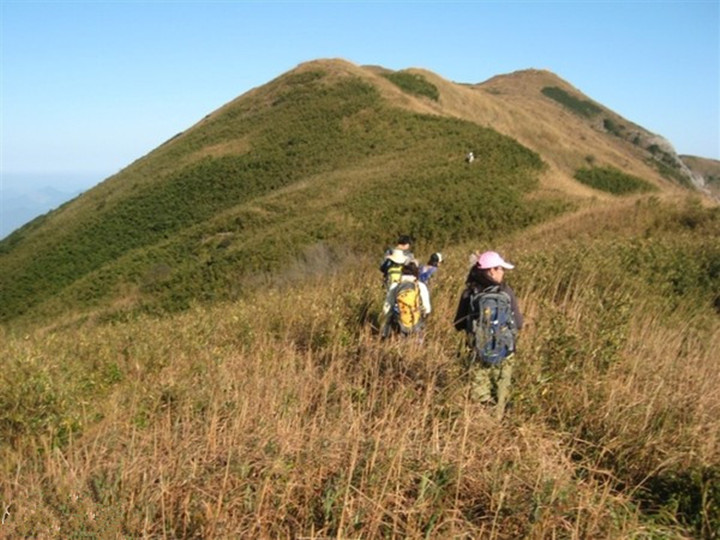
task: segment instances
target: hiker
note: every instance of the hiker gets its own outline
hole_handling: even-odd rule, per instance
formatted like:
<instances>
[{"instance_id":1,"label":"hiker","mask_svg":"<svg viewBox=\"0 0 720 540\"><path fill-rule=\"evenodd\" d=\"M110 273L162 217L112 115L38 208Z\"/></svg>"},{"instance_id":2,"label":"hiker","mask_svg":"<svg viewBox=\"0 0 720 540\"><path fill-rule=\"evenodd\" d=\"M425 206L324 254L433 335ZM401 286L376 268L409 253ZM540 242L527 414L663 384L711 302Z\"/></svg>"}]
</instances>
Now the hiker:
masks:
<instances>
[{"instance_id":1,"label":"hiker","mask_svg":"<svg viewBox=\"0 0 720 540\"><path fill-rule=\"evenodd\" d=\"M495 251L486 251L478 256L467 277L465 289L461 295L455 316L454 325L456 330L466 332L467 344L470 350L468 357L468 372L471 383L471 397L478 402L496 405L495 414L498 420L502 419L507 404L515 358L517 336L523 325L523 320L514 291L504 281L505 270L513 269L514 265L507 262Z\"/></svg>"},{"instance_id":2,"label":"hiker","mask_svg":"<svg viewBox=\"0 0 720 540\"><path fill-rule=\"evenodd\" d=\"M383 283L386 290L392 285L400 281L403 265L410 260L401 249L396 248L386 257L381 266L380 269L383 273Z\"/></svg>"},{"instance_id":3,"label":"hiker","mask_svg":"<svg viewBox=\"0 0 720 540\"><path fill-rule=\"evenodd\" d=\"M417 335L422 339L422 332L425 319L431 312L431 305L429 292L427 286L418 280L418 267L414 261L410 261L403 265L400 280L390 285L383 307L383 314L385 321L382 331L382 339L386 338L393 334L405 336Z\"/></svg>"},{"instance_id":4,"label":"hiker","mask_svg":"<svg viewBox=\"0 0 720 540\"><path fill-rule=\"evenodd\" d=\"M388 248L385 253L386 257L390 255L393 249L401 249L408 259L415 259L411 248L412 242L412 238L408 235L399 235L398 239L394 248Z\"/></svg>"},{"instance_id":5,"label":"hiker","mask_svg":"<svg viewBox=\"0 0 720 540\"><path fill-rule=\"evenodd\" d=\"M465 160L467 163L471 163L474 161L475 157L474 158L474 154L472 151L467 153Z\"/></svg>"},{"instance_id":6,"label":"hiker","mask_svg":"<svg viewBox=\"0 0 720 540\"><path fill-rule=\"evenodd\" d=\"M402 265L409 261L415 260L411 248L412 238L407 235L401 235L398 239L395 248L388 248L385 252L383 261L380 266L380 270L383 275L383 283L386 290L392 283L396 283L399 279L401 272Z\"/></svg>"},{"instance_id":7,"label":"hiker","mask_svg":"<svg viewBox=\"0 0 720 540\"><path fill-rule=\"evenodd\" d=\"M431 278L437 271L439 265L443 262L443 258L441 253L437 252L431 255L428 261L428 263L420 267L419 271L419 275L418 279L422 282L429 286L429 282Z\"/></svg>"}]
</instances>

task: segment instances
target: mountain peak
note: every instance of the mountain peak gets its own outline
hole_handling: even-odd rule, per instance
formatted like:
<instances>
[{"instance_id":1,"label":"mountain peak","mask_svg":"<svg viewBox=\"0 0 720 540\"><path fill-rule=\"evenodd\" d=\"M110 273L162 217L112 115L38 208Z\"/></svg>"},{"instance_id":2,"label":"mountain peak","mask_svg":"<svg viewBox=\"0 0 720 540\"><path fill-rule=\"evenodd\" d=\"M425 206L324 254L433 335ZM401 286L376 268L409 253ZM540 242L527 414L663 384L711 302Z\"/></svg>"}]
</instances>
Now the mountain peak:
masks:
<instances>
[{"instance_id":1,"label":"mountain peak","mask_svg":"<svg viewBox=\"0 0 720 540\"><path fill-rule=\"evenodd\" d=\"M611 200L617 195L578 181L578 171L596 171L635 186L670 193L687 191L677 179L688 179L671 149L661 145L646 131L599 105L548 70L529 69L495 77L481 84L457 84L421 67L394 71L377 66L359 66L341 58L308 61L211 112L205 118L70 203L16 231L0 243L4 272L0 277L0 320L9 320L26 313L53 317L69 308L113 310L119 293L134 300L122 308L155 311L183 309L197 299L211 300L235 297L240 283L257 274L276 272L320 242L329 255L352 247L356 256L368 255L394 231L406 231L437 245L511 232L590 201ZM463 159L469 150L477 158L470 167ZM397 212L400 200L414 212Z\"/></svg>"}]
</instances>

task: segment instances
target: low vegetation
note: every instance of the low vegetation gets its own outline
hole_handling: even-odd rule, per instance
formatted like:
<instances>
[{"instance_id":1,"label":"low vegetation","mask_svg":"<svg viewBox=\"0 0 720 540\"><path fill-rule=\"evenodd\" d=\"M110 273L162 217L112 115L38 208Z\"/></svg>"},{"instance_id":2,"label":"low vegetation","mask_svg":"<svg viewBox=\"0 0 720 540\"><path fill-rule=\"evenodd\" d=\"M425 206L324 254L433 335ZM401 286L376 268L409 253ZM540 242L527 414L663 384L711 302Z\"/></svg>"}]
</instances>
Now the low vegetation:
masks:
<instances>
[{"instance_id":1,"label":"low vegetation","mask_svg":"<svg viewBox=\"0 0 720 540\"><path fill-rule=\"evenodd\" d=\"M626 136L626 129L624 125L609 118L605 118L603 121L603 127L610 133L618 137L625 138Z\"/></svg>"},{"instance_id":2,"label":"low vegetation","mask_svg":"<svg viewBox=\"0 0 720 540\"><path fill-rule=\"evenodd\" d=\"M545 182L556 164L493 130L461 119L395 108L381 97L390 88L345 62L320 62L303 66L231 102L65 207L35 220L0 243L0 535L4 538L569 538L717 538L720 534L720 376L716 367L720 335L720 209L694 199L682 201L616 169L596 166L608 160L588 145L577 180L622 197L582 200ZM507 275L525 313L511 406L504 421L470 399L463 367L464 340L451 325L471 251L495 247L518 267ZM445 260L432 285L433 311L422 343L378 340L383 292L378 266L382 252L400 233L412 233L419 259L441 250ZM423 77L399 71L389 76L406 93L439 101L438 89ZM595 116L594 105L552 86L542 92L584 116ZM468 148L476 154L473 164L463 161Z\"/></svg>"},{"instance_id":3,"label":"low vegetation","mask_svg":"<svg viewBox=\"0 0 720 540\"><path fill-rule=\"evenodd\" d=\"M640 178L623 172L613 167L592 167L578 169L575 174L575 178L582 183L598 190L618 195L624 195L636 193L642 193L657 190L654 186L645 180Z\"/></svg>"},{"instance_id":4,"label":"low vegetation","mask_svg":"<svg viewBox=\"0 0 720 540\"><path fill-rule=\"evenodd\" d=\"M426 97L434 101L438 101L439 97L439 92L436 86L431 83L423 76L419 74L402 71L384 73L383 76L392 82L405 92L413 95Z\"/></svg>"},{"instance_id":5,"label":"low vegetation","mask_svg":"<svg viewBox=\"0 0 720 540\"><path fill-rule=\"evenodd\" d=\"M602 108L588 100L578 98L558 87L552 86L542 88L541 93L547 97L556 101L576 114L585 117L590 118L595 116L602 112Z\"/></svg>"},{"instance_id":6,"label":"low vegetation","mask_svg":"<svg viewBox=\"0 0 720 540\"><path fill-rule=\"evenodd\" d=\"M0 276L0 321L49 319L63 313L70 306L109 312L107 316L125 316L127 309L155 313L187 309L192 302L238 298L241 282L258 273L278 270L288 259L321 242L336 251L351 245L358 256L366 255L387 239L388 230L408 231L427 242L438 244L525 227L571 208L559 198L525 197L538 187L537 177L544 166L539 156L506 136L463 120L415 114L385 105L373 86L353 78L329 83L323 71L314 71L282 77L273 83L265 97L273 106L259 106L260 97L240 101L164 146L114 179L116 191L105 189L87 195L83 214L53 231L53 242L33 236L33 225L1 241L4 272ZM478 162L469 167L462 161L467 147L477 148ZM209 151L240 144L253 151ZM128 301L115 305L118 294Z\"/></svg>"},{"instance_id":7,"label":"low vegetation","mask_svg":"<svg viewBox=\"0 0 720 540\"><path fill-rule=\"evenodd\" d=\"M663 149L656 143L651 143L645 149L651 155L645 161L648 165L655 169L665 178L687 188L692 188L692 183L689 177L681 168L681 163L676 155ZM629 131L626 126L609 118L603 119L603 126L607 132L624 140L631 141L634 145L644 147L645 143L639 131Z\"/></svg>"},{"instance_id":8,"label":"low vegetation","mask_svg":"<svg viewBox=\"0 0 720 540\"><path fill-rule=\"evenodd\" d=\"M125 321L73 323L70 327L1 329L0 354L6 361L0 376L0 532L7 537L155 537L200 538L252 537L601 538L714 538L720 531L720 450L720 376L715 364L720 341L720 212L691 201L679 205L654 198L624 200L564 217L562 228L545 223L519 234L496 233L491 243L518 265L507 277L518 293L526 318L511 409L501 424L490 412L469 400L459 361L463 341L450 325L474 240L423 248L417 255L442 247L447 259L433 285L434 312L423 344L379 342L376 331L382 294L376 258L337 259L335 272L328 272L331 251L307 252L264 283L261 277L243 300L196 306L168 318L137 314Z\"/></svg>"}]
</instances>

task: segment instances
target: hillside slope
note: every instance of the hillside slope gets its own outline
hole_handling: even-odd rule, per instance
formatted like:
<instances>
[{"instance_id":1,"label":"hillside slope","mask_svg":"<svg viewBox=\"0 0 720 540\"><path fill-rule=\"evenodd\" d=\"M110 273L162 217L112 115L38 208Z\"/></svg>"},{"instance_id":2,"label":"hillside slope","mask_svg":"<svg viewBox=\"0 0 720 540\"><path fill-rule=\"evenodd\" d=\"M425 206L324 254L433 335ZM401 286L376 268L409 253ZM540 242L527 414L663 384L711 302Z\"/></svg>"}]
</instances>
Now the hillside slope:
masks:
<instances>
[{"instance_id":1,"label":"hillside slope","mask_svg":"<svg viewBox=\"0 0 720 540\"><path fill-rule=\"evenodd\" d=\"M485 538L496 540L523 538L718 538L720 534L720 373L720 208L697 193L644 131L628 142L617 118L548 72L520 72L475 85L454 84L421 69L395 72L336 61L307 63L223 106L96 188L0 242L0 490L3 514L0 536L11 538ZM513 370L512 405L501 422L491 408L470 398L464 337L452 323L471 250L495 247L517 266L505 277L516 292L525 321ZM432 309L422 341L378 339L383 294L377 267L381 249L399 233L414 233L418 257L440 249L446 259L432 281ZM463 160L469 149L478 157L472 164Z\"/></svg>"},{"instance_id":2,"label":"hillside slope","mask_svg":"<svg viewBox=\"0 0 720 540\"><path fill-rule=\"evenodd\" d=\"M663 539L716 538L720 529L720 376L716 365L720 338L720 210L648 196L595 204L493 241L517 266L508 276L526 318L513 375L513 406L499 423L492 408L471 399L463 369L463 340L451 323L473 241L451 246L432 284L433 309L421 347L414 341L380 341L374 328L382 300L378 274L368 271L368 259L345 259L340 273L313 275L300 266L236 302L221 302L165 317L139 315L126 321L0 332L0 491L6 513L0 531L7 538L272 538L470 538Z\"/></svg>"},{"instance_id":3,"label":"hillside slope","mask_svg":"<svg viewBox=\"0 0 720 540\"><path fill-rule=\"evenodd\" d=\"M551 73L530 71L498 77L480 85L455 84L419 69L394 73L378 68L363 68L341 60L309 62L228 103L84 195L24 227L0 243L0 321L55 317L69 311L115 316L138 311L162 312L186 308L194 302L238 297L257 273L275 273L310 249L321 249L332 258L375 253L400 232L411 232L427 250L470 239L476 241L529 226L582 204L583 199L613 197L573 180L578 170L623 171L643 187L673 192L680 188L650 165L660 163L638 145L598 127L599 118L617 118L599 106L591 119L577 114L575 104L587 102L584 97ZM478 158L470 167L462 159L469 149ZM563 89L551 99L542 93L548 88Z\"/></svg>"},{"instance_id":4,"label":"hillside slope","mask_svg":"<svg viewBox=\"0 0 720 540\"><path fill-rule=\"evenodd\" d=\"M704 187L715 199L720 201L720 161L716 160L693 156L683 155L681 158L693 172L701 178Z\"/></svg>"},{"instance_id":5,"label":"hillside slope","mask_svg":"<svg viewBox=\"0 0 720 540\"><path fill-rule=\"evenodd\" d=\"M548 187L581 197L603 195L587 189L573 179L576 170L589 164L614 167L657 183L664 189L672 189L674 184L688 185L692 180L692 174L667 141L622 117L589 98L570 84L549 71L530 69L494 77L482 83L472 85L452 83L426 70L413 69L408 72L420 74L438 87L440 96L437 103L427 102L419 110L458 117L490 127L517 140L522 144L538 153L549 166L548 173L543 177Z\"/></svg>"}]
</instances>

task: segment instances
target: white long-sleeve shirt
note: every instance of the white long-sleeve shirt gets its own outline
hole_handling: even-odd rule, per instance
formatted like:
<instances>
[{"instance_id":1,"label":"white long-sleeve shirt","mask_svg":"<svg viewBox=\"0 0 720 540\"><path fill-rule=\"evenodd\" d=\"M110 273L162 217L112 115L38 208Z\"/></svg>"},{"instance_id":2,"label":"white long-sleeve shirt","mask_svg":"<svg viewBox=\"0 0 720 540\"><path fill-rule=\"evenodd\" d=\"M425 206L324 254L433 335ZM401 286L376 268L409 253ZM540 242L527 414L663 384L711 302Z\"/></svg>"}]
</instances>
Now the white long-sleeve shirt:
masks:
<instances>
[{"instance_id":1,"label":"white long-sleeve shirt","mask_svg":"<svg viewBox=\"0 0 720 540\"><path fill-rule=\"evenodd\" d=\"M383 307L383 315L387 315L392 308L394 301L394 289L397 287L398 283L407 282L417 282L421 300L421 308L423 315L428 316L431 312L431 304L429 291L425 283L418 281L413 275L402 275L399 282L394 283L390 285Z\"/></svg>"}]
</instances>

